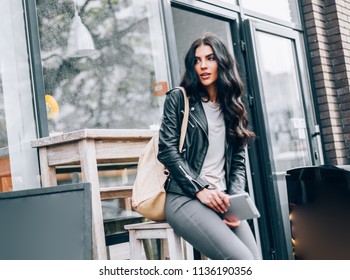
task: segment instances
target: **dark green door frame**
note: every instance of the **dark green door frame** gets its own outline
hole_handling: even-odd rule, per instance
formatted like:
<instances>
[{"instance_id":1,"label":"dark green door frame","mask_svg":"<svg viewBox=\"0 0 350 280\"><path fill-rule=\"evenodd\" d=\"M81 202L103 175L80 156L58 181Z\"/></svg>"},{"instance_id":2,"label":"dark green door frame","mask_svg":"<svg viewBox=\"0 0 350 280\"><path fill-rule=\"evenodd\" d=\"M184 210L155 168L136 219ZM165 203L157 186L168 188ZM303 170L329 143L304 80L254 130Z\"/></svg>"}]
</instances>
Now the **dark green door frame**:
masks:
<instances>
[{"instance_id":1,"label":"dark green door frame","mask_svg":"<svg viewBox=\"0 0 350 280\"><path fill-rule=\"evenodd\" d=\"M27 35L28 39L28 43L30 52L29 55L31 62L30 62L32 82L34 91L33 93L33 97L36 110L36 116L38 137L44 137L49 136L48 122L47 115L45 97L45 90L41 57L40 38L39 33L37 12L36 11L36 0L24 0L25 10L25 14L27 26L28 33Z\"/></svg>"}]
</instances>

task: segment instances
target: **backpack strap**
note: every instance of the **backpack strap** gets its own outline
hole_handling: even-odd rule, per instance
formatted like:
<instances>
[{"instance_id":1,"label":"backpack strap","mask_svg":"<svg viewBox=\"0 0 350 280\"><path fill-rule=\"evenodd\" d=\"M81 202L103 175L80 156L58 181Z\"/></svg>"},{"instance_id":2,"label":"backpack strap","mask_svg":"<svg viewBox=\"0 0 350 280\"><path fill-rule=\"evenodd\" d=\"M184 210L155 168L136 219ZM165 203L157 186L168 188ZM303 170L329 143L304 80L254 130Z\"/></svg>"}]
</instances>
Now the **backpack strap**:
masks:
<instances>
[{"instance_id":1,"label":"backpack strap","mask_svg":"<svg viewBox=\"0 0 350 280\"><path fill-rule=\"evenodd\" d=\"M184 96L184 115L181 127L181 132L179 144L179 151L182 152L183 147L187 129L189 114L189 98L187 97L186 90L182 87L176 87L180 89L181 89L182 92Z\"/></svg>"}]
</instances>

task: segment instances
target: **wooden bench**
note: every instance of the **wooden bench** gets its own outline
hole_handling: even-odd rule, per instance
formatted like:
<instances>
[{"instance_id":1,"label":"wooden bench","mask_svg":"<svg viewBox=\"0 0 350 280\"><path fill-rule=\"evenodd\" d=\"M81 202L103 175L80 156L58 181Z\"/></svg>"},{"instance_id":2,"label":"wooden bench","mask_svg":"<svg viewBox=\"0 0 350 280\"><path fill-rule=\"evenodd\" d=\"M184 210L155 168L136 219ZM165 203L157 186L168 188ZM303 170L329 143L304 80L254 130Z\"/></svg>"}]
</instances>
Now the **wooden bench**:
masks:
<instances>
[{"instance_id":1,"label":"wooden bench","mask_svg":"<svg viewBox=\"0 0 350 280\"><path fill-rule=\"evenodd\" d=\"M148 259L153 259L156 254L150 251L155 249L149 241L151 239L162 239L160 248L157 248L161 259L166 259L168 253L170 259L184 259L188 254L183 253L184 246L180 237L176 235L170 225L166 222L158 223L152 221L146 222L139 221L137 224L137 219L130 218L123 221L123 223L130 223L124 226L126 232L121 231L116 234L110 235L106 234L106 245L118 244L122 242L129 242L130 246L130 259L141 259L145 257ZM123 187L101 188L100 195L101 193L101 200L120 198L131 198L133 186L127 186ZM129 210L131 210L131 205L128 205ZM167 251L165 246L168 246ZM119 225L123 227L123 224Z\"/></svg>"},{"instance_id":2,"label":"wooden bench","mask_svg":"<svg viewBox=\"0 0 350 280\"><path fill-rule=\"evenodd\" d=\"M163 223L151 221L149 222L140 223L128 225L124 227L129 231L130 239L130 259L135 260L139 260L144 259L142 243L143 240L154 239L159 239L166 240L168 245L169 259L174 260L180 260L184 258L181 239L174 231L168 223L164 222ZM164 255L161 255L161 259L165 259ZM164 249L160 251L164 254ZM162 242L164 246L165 242Z\"/></svg>"}]
</instances>

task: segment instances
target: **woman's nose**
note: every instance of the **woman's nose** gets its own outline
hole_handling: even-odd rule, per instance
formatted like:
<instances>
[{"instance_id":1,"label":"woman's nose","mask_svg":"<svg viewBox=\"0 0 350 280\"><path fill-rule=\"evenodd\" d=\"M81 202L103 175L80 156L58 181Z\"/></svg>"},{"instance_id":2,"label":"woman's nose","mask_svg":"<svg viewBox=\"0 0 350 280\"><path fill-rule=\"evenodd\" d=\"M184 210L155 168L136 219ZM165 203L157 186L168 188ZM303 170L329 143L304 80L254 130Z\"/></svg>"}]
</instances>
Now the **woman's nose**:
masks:
<instances>
[{"instance_id":1,"label":"woman's nose","mask_svg":"<svg viewBox=\"0 0 350 280\"><path fill-rule=\"evenodd\" d=\"M202 60L201 64L201 68L207 68L207 62L204 60Z\"/></svg>"}]
</instances>

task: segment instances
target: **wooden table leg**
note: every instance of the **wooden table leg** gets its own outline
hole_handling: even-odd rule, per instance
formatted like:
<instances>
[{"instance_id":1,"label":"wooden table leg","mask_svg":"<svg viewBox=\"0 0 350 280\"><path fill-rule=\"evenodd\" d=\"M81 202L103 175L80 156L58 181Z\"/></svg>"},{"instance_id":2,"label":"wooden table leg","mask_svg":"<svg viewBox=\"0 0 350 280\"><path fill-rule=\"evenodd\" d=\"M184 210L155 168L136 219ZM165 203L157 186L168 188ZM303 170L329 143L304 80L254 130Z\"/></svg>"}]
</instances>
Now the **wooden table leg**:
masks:
<instances>
[{"instance_id":1,"label":"wooden table leg","mask_svg":"<svg viewBox=\"0 0 350 280\"><path fill-rule=\"evenodd\" d=\"M49 166L48 160L47 149L48 148L44 147L40 149L39 150L40 166L42 187L56 186L57 184L56 172L56 168L51 166Z\"/></svg>"},{"instance_id":2,"label":"wooden table leg","mask_svg":"<svg viewBox=\"0 0 350 280\"><path fill-rule=\"evenodd\" d=\"M101 203L99 182L97 165L96 158L96 153L95 144L94 140L88 140L84 139L79 142L79 150L81 163L82 179L83 182L91 182L92 202L92 221L93 255L93 259L100 259L104 260L107 259L106 245L105 240L103 222L102 208Z\"/></svg>"}]
</instances>

